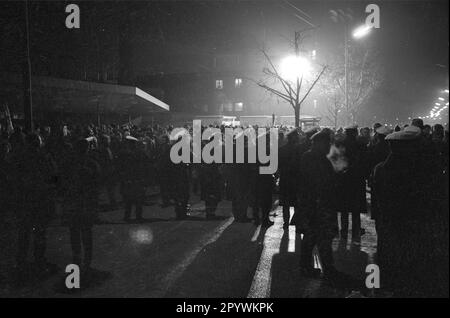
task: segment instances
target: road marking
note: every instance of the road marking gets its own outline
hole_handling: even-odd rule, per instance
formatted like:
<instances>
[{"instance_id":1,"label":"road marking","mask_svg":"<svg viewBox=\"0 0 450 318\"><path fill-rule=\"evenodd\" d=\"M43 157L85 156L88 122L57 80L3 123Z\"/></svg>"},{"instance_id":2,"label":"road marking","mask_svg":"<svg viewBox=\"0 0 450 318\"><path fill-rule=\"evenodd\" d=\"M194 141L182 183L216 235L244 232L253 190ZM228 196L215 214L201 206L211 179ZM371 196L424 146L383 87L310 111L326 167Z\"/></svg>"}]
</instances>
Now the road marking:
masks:
<instances>
[{"instance_id":1,"label":"road marking","mask_svg":"<svg viewBox=\"0 0 450 318\"><path fill-rule=\"evenodd\" d=\"M283 233L282 226L283 220L281 216L277 216L274 221L276 223L268 229L265 234L263 250L248 294L248 298L270 298L271 276L271 269L273 257L274 255L279 253L281 240Z\"/></svg>"},{"instance_id":2,"label":"road marking","mask_svg":"<svg viewBox=\"0 0 450 318\"><path fill-rule=\"evenodd\" d=\"M155 291L151 293L149 297L153 297L160 298L164 297L171 288L176 281L180 278L186 269L195 259L204 247L214 242L221 236L225 229L231 225L234 221L234 217L230 217L230 218L224 221L211 233L207 233L200 241L194 249L190 251L184 256L183 260L173 267L168 273L161 281L158 285L162 286Z\"/></svg>"}]
</instances>

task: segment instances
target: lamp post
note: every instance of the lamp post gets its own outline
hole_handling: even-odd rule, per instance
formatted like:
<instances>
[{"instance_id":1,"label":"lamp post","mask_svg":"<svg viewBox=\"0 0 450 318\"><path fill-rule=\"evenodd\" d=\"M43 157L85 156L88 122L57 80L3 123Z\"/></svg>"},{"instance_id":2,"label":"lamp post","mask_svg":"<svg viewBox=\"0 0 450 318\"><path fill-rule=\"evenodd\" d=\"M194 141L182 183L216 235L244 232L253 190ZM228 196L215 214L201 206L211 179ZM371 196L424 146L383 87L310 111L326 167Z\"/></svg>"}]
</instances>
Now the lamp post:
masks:
<instances>
[{"instance_id":1,"label":"lamp post","mask_svg":"<svg viewBox=\"0 0 450 318\"><path fill-rule=\"evenodd\" d=\"M348 87L349 87L348 83L349 81L348 77L349 77L348 71L349 49L348 25L348 21L346 21L345 24L344 50L344 73L345 81L344 79L345 101L345 105L347 113L349 113L349 100L348 96L349 92ZM353 38L358 39L362 38L369 34L371 30L371 27L363 25L353 30L352 34ZM349 119L354 121L354 118ZM347 115L350 116L350 114Z\"/></svg>"},{"instance_id":2,"label":"lamp post","mask_svg":"<svg viewBox=\"0 0 450 318\"><path fill-rule=\"evenodd\" d=\"M29 133L33 132L34 128L33 122L32 89L31 71L30 48L29 21L29 15L28 0L24 1L25 29L25 39L24 43L25 49L25 58L22 69L23 71L24 98L24 112L25 126Z\"/></svg>"}]
</instances>

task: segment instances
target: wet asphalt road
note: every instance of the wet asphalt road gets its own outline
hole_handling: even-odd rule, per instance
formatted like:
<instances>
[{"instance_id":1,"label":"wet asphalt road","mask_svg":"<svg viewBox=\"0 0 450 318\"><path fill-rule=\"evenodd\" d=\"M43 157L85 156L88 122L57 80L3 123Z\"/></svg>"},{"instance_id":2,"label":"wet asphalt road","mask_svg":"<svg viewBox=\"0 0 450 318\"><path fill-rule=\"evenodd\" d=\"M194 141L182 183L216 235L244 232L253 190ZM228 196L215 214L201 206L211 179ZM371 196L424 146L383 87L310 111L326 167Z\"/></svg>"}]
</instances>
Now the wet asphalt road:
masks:
<instances>
[{"instance_id":1,"label":"wet asphalt road","mask_svg":"<svg viewBox=\"0 0 450 318\"><path fill-rule=\"evenodd\" d=\"M236 223L231 216L231 204L228 200L220 203L217 214L223 217L219 220L205 221L203 210L204 206L195 196L191 199L192 211L190 219L183 221L174 220L173 207L161 208L158 203L144 208L145 222L140 224L127 224L122 221L123 213L121 209L106 211L100 214L102 222L94 227L94 256L93 267L101 272L88 287L76 292L68 292L62 287L65 276L64 268L72 262L68 228L56 222L48 229L47 261L57 265L58 269L56 273L21 287L16 286L11 282L15 248L14 223L10 218L2 224L0 257L0 297L217 297L221 298L300 297L346 297L352 289L344 288L332 288L320 279L303 278L298 269L301 240L297 237L294 226L285 231L282 226L281 209L277 207L273 210L275 225L267 229L248 223ZM364 270L367 264L373 262L376 249L376 239L373 222L366 216L362 214L362 224L367 229L361 245L356 245L336 239L334 243L336 267L355 278L363 280L365 276ZM83 288L83 276L80 282Z\"/></svg>"}]
</instances>

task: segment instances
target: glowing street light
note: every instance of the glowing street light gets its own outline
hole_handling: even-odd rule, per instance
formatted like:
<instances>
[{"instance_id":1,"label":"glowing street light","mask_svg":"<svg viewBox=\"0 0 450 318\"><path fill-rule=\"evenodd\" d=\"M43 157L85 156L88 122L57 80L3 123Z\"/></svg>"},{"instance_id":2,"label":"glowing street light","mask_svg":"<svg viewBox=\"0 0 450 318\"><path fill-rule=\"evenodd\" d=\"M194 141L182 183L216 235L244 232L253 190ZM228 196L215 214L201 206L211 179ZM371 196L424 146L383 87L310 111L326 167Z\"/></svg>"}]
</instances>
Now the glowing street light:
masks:
<instances>
[{"instance_id":1,"label":"glowing street light","mask_svg":"<svg viewBox=\"0 0 450 318\"><path fill-rule=\"evenodd\" d=\"M363 37L370 33L372 27L367 25L362 25L354 30L352 34L354 38L358 39Z\"/></svg>"},{"instance_id":2,"label":"glowing street light","mask_svg":"<svg viewBox=\"0 0 450 318\"><path fill-rule=\"evenodd\" d=\"M437 98L441 101L444 101L445 99L441 97Z\"/></svg>"},{"instance_id":3,"label":"glowing street light","mask_svg":"<svg viewBox=\"0 0 450 318\"><path fill-rule=\"evenodd\" d=\"M280 68L280 75L283 79L294 82L295 81L303 76L307 76L311 71L311 65L309 61L305 58L298 56L292 55L294 56L289 56L285 58L281 61Z\"/></svg>"},{"instance_id":4,"label":"glowing street light","mask_svg":"<svg viewBox=\"0 0 450 318\"><path fill-rule=\"evenodd\" d=\"M445 89L444 92L448 94L449 93L449 89Z\"/></svg>"}]
</instances>

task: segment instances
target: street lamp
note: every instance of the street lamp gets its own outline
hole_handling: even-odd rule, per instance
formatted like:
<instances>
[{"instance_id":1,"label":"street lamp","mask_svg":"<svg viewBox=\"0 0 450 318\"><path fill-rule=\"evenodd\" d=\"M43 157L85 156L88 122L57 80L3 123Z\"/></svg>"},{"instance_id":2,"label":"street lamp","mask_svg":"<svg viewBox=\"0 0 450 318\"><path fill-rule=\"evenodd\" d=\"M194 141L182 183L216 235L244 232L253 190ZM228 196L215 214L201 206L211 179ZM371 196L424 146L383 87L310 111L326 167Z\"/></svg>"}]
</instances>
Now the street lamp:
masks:
<instances>
[{"instance_id":1,"label":"street lamp","mask_svg":"<svg viewBox=\"0 0 450 318\"><path fill-rule=\"evenodd\" d=\"M354 30L352 34L355 39L358 39L363 37L370 33L372 27L367 25L362 25Z\"/></svg>"},{"instance_id":2,"label":"street lamp","mask_svg":"<svg viewBox=\"0 0 450 318\"><path fill-rule=\"evenodd\" d=\"M311 69L311 65L309 61L305 58L298 56L293 55L285 58L281 61L280 68L280 76L285 80L289 81L294 82L298 79L310 73Z\"/></svg>"}]
</instances>

